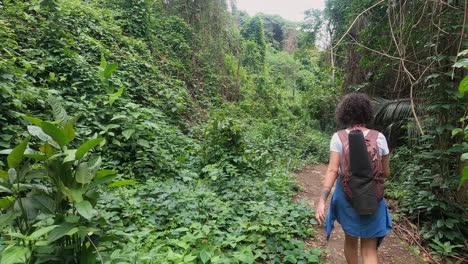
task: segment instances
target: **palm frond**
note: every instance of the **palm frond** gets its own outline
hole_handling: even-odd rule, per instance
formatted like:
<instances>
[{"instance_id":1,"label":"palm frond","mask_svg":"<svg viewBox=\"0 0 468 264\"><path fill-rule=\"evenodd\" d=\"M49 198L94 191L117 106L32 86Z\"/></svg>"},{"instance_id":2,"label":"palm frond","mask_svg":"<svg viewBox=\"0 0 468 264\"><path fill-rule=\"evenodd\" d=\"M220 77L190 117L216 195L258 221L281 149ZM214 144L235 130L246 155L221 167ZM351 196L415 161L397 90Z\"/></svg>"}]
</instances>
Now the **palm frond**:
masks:
<instances>
[{"instance_id":1,"label":"palm frond","mask_svg":"<svg viewBox=\"0 0 468 264\"><path fill-rule=\"evenodd\" d=\"M412 113L411 107L411 103L409 98L394 100L389 100L381 98L376 98L373 100L375 112L374 121L376 124L387 125L400 122L405 120L411 117Z\"/></svg>"},{"instance_id":2,"label":"palm frond","mask_svg":"<svg viewBox=\"0 0 468 264\"><path fill-rule=\"evenodd\" d=\"M404 126L406 127L408 139L412 139L417 138L420 134L419 130L417 129L415 121L413 117L412 111L411 102L410 98L399 99L393 100L389 100L382 98L374 98L373 101L375 112L374 119L374 123L378 126L384 127L385 131L390 138L391 132L396 129L400 129ZM418 114L422 113L421 112L421 107L415 109Z\"/></svg>"}]
</instances>

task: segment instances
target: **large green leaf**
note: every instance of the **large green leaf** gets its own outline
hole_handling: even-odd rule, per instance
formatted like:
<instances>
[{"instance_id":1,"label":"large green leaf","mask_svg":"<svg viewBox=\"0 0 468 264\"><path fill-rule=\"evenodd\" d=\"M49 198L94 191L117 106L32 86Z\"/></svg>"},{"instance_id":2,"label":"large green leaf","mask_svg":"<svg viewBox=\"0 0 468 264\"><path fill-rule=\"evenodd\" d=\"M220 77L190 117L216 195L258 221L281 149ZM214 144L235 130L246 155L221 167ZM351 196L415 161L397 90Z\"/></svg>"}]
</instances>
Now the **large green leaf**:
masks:
<instances>
[{"instance_id":1,"label":"large green leaf","mask_svg":"<svg viewBox=\"0 0 468 264\"><path fill-rule=\"evenodd\" d=\"M108 185L109 188L122 187L120 186L132 185L138 182L135 180L121 180L119 181L113 182L113 183Z\"/></svg>"},{"instance_id":2,"label":"large green leaf","mask_svg":"<svg viewBox=\"0 0 468 264\"><path fill-rule=\"evenodd\" d=\"M207 263L211 257L209 253L205 250L202 250L199 255L200 257L200 261L201 259L202 263Z\"/></svg>"},{"instance_id":3,"label":"large green leaf","mask_svg":"<svg viewBox=\"0 0 468 264\"><path fill-rule=\"evenodd\" d=\"M74 123L72 121L68 121L65 126L64 129L64 133L68 141L69 142L70 142L75 138L75 134Z\"/></svg>"},{"instance_id":4,"label":"large green leaf","mask_svg":"<svg viewBox=\"0 0 468 264\"><path fill-rule=\"evenodd\" d=\"M78 150L74 149L67 149L65 152L67 156L64 158L63 163L72 162L70 161L75 161L76 159L76 151Z\"/></svg>"},{"instance_id":5,"label":"large green leaf","mask_svg":"<svg viewBox=\"0 0 468 264\"><path fill-rule=\"evenodd\" d=\"M464 182L468 180L468 166L465 166L463 169L462 175L460 179L459 189L462 185L463 187Z\"/></svg>"},{"instance_id":6,"label":"large green leaf","mask_svg":"<svg viewBox=\"0 0 468 264\"><path fill-rule=\"evenodd\" d=\"M190 255L185 255L183 261L184 259L184 263L192 263L197 257L197 256L189 254Z\"/></svg>"},{"instance_id":7,"label":"large green leaf","mask_svg":"<svg viewBox=\"0 0 468 264\"><path fill-rule=\"evenodd\" d=\"M110 170L102 170L104 171L99 171L96 175L93 181L90 185L90 188L92 188L96 186L110 182L118 175L116 175L116 171Z\"/></svg>"},{"instance_id":8,"label":"large green leaf","mask_svg":"<svg viewBox=\"0 0 468 264\"><path fill-rule=\"evenodd\" d=\"M116 92L109 95L109 100L110 106L111 104L112 106L116 99L117 99L121 96L125 89L126 88L121 88L116 91Z\"/></svg>"},{"instance_id":9,"label":"large green leaf","mask_svg":"<svg viewBox=\"0 0 468 264\"><path fill-rule=\"evenodd\" d=\"M12 185L8 182L4 182L0 181L0 193L9 193L7 194L13 193L12 189Z\"/></svg>"},{"instance_id":10,"label":"large green leaf","mask_svg":"<svg viewBox=\"0 0 468 264\"><path fill-rule=\"evenodd\" d=\"M134 129L126 129L128 130L124 130L122 133L122 134L125 138L126 139L128 140L135 131Z\"/></svg>"},{"instance_id":11,"label":"large green leaf","mask_svg":"<svg viewBox=\"0 0 468 264\"><path fill-rule=\"evenodd\" d=\"M16 246L13 244L5 249L1 254L1 257L0 264L9 264L22 263L26 263L29 258L31 253L28 248Z\"/></svg>"},{"instance_id":12,"label":"large green leaf","mask_svg":"<svg viewBox=\"0 0 468 264\"><path fill-rule=\"evenodd\" d=\"M45 155L37 154L24 154L24 157L32 159L39 161L43 161L47 160L47 157Z\"/></svg>"},{"instance_id":13,"label":"large green leaf","mask_svg":"<svg viewBox=\"0 0 468 264\"><path fill-rule=\"evenodd\" d=\"M37 126L41 126L41 123L44 122L40 119L35 117L31 117L26 115L22 115L23 118L27 120L33 124Z\"/></svg>"},{"instance_id":14,"label":"large green leaf","mask_svg":"<svg viewBox=\"0 0 468 264\"><path fill-rule=\"evenodd\" d=\"M462 93L466 93L464 92L468 91L468 76L467 76L460 82L459 87L459 92Z\"/></svg>"},{"instance_id":15,"label":"large green leaf","mask_svg":"<svg viewBox=\"0 0 468 264\"><path fill-rule=\"evenodd\" d=\"M12 151L12 149L4 149L0 151L0 155L9 155Z\"/></svg>"},{"instance_id":16,"label":"large green leaf","mask_svg":"<svg viewBox=\"0 0 468 264\"><path fill-rule=\"evenodd\" d=\"M96 174L100 167L102 163L102 159L101 156L97 155L96 155L88 161L89 167L90 165L89 169L92 173L94 178L95 173Z\"/></svg>"},{"instance_id":17,"label":"large green leaf","mask_svg":"<svg viewBox=\"0 0 468 264\"><path fill-rule=\"evenodd\" d=\"M67 145L69 141L68 140L64 132L59 128L53 124L45 121L41 123L41 127L44 132L48 135L56 142L62 147Z\"/></svg>"},{"instance_id":18,"label":"large green leaf","mask_svg":"<svg viewBox=\"0 0 468 264\"><path fill-rule=\"evenodd\" d=\"M45 144L39 147L39 150L43 153L48 157L50 158L53 154L54 156L54 150L51 146L51 144L47 143L45 143ZM57 147L58 148L59 148L58 144Z\"/></svg>"},{"instance_id":19,"label":"large green leaf","mask_svg":"<svg viewBox=\"0 0 468 264\"><path fill-rule=\"evenodd\" d=\"M56 205L55 200L54 200L49 197L45 195L33 195L32 198L33 202L34 201L36 208L37 208L43 212L46 213L51 214L55 213Z\"/></svg>"},{"instance_id":20,"label":"large green leaf","mask_svg":"<svg viewBox=\"0 0 468 264\"><path fill-rule=\"evenodd\" d=\"M2 170L0 170L0 178L4 179L8 179L8 173L6 171Z\"/></svg>"},{"instance_id":21,"label":"large green leaf","mask_svg":"<svg viewBox=\"0 0 468 264\"><path fill-rule=\"evenodd\" d=\"M114 170L102 170L97 172L95 177L96 179L96 180L107 176L116 174L118 172Z\"/></svg>"},{"instance_id":22,"label":"large green leaf","mask_svg":"<svg viewBox=\"0 0 468 264\"><path fill-rule=\"evenodd\" d=\"M460 68L468 66L468 58L463 58L459 60L453 65L453 67Z\"/></svg>"},{"instance_id":23,"label":"large green leaf","mask_svg":"<svg viewBox=\"0 0 468 264\"><path fill-rule=\"evenodd\" d=\"M464 153L463 153L460 158L461 161L464 161L468 159L468 152Z\"/></svg>"},{"instance_id":24,"label":"large green leaf","mask_svg":"<svg viewBox=\"0 0 468 264\"><path fill-rule=\"evenodd\" d=\"M141 146L146 148L150 148L150 145L148 141L144 139L138 139L137 142L137 144Z\"/></svg>"},{"instance_id":25,"label":"large green leaf","mask_svg":"<svg viewBox=\"0 0 468 264\"><path fill-rule=\"evenodd\" d=\"M13 204L14 200L14 198L10 196L8 196L0 198L0 209L7 209Z\"/></svg>"},{"instance_id":26,"label":"large green leaf","mask_svg":"<svg viewBox=\"0 0 468 264\"><path fill-rule=\"evenodd\" d=\"M75 178L78 183L85 184L89 183L92 179L94 175L92 175L90 170L89 165L87 162L83 162L79 164L77 169Z\"/></svg>"},{"instance_id":27,"label":"large green leaf","mask_svg":"<svg viewBox=\"0 0 468 264\"><path fill-rule=\"evenodd\" d=\"M106 80L104 73L108 63L107 64L107 60L105 58L104 54L101 53L101 64L100 64L98 73L99 77L101 80L101 81L105 82Z\"/></svg>"},{"instance_id":28,"label":"large green leaf","mask_svg":"<svg viewBox=\"0 0 468 264\"><path fill-rule=\"evenodd\" d=\"M37 240L41 237L48 233L54 229L58 227L58 225L54 225L50 226L44 227L38 230L37 230L30 235L28 237L29 240Z\"/></svg>"},{"instance_id":29,"label":"large green leaf","mask_svg":"<svg viewBox=\"0 0 468 264\"><path fill-rule=\"evenodd\" d=\"M18 216L22 214L18 212L6 212L8 213L0 214L0 229L3 229L4 226L9 225L10 225L11 221L12 221Z\"/></svg>"},{"instance_id":30,"label":"large green leaf","mask_svg":"<svg viewBox=\"0 0 468 264\"><path fill-rule=\"evenodd\" d=\"M74 188L70 188L64 187L62 192L74 202L77 203L83 201L83 194L85 190L81 189Z\"/></svg>"},{"instance_id":31,"label":"large green leaf","mask_svg":"<svg viewBox=\"0 0 468 264\"><path fill-rule=\"evenodd\" d=\"M88 220L90 220L93 216L95 212L90 202L86 200L84 200L80 202L75 204L76 209L79 214Z\"/></svg>"},{"instance_id":32,"label":"large green leaf","mask_svg":"<svg viewBox=\"0 0 468 264\"><path fill-rule=\"evenodd\" d=\"M102 75L104 73L104 69L105 69L107 65L107 61L103 53L101 53L101 62L100 67ZM101 76L104 77L104 75Z\"/></svg>"},{"instance_id":33,"label":"large green leaf","mask_svg":"<svg viewBox=\"0 0 468 264\"><path fill-rule=\"evenodd\" d=\"M456 128L452 130L452 138L458 134L464 131L462 130L464 129L458 128Z\"/></svg>"},{"instance_id":34,"label":"large green leaf","mask_svg":"<svg viewBox=\"0 0 468 264\"><path fill-rule=\"evenodd\" d=\"M7 161L9 168L14 168L18 167L22 160L28 143L30 138L29 135L27 138L23 140L20 144L16 146L8 156L7 159Z\"/></svg>"},{"instance_id":35,"label":"large green leaf","mask_svg":"<svg viewBox=\"0 0 468 264\"><path fill-rule=\"evenodd\" d=\"M9 182L12 184L16 182L17 176L17 172L15 168L10 168L8 171Z\"/></svg>"},{"instance_id":36,"label":"large green leaf","mask_svg":"<svg viewBox=\"0 0 468 264\"><path fill-rule=\"evenodd\" d=\"M35 136L44 141L49 142L53 140L52 137L51 137L44 132L41 127L37 126L28 125L27 128L28 132L33 136Z\"/></svg>"},{"instance_id":37,"label":"large green leaf","mask_svg":"<svg viewBox=\"0 0 468 264\"><path fill-rule=\"evenodd\" d=\"M100 156L95 156L87 162L84 162L79 165L76 174L76 181L79 183L83 184L87 184L91 182L99 168L102 162L102 160Z\"/></svg>"},{"instance_id":38,"label":"large green leaf","mask_svg":"<svg viewBox=\"0 0 468 264\"><path fill-rule=\"evenodd\" d=\"M93 148L101 143L104 139L102 138L95 138L97 139L92 139L82 144L77 150L75 154L75 159L78 160L82 159L87 152Z\"/></svg>"},{"instance_id":39,"label":"large green leaf","mask_svg":"<svg viewBox=\"0 0 468 264\"><path fill-rule=\"evenodd\" d=\"M48 242L50 243L55 241L61 238L66 235L68 235L66 234L78 224L74 223L63 223L58 226L58 227L54 229L49 233Z\"/></svg>"},{"instance_id":40,"label":"large green leaf","mask_svg":"<svg viewBox=\"0 0 468 264\"><path fill-rule=\"evenodd\" d=\"M468 55L468 49L466 49L462 51L457 54L457 57L462 57Z\"/></svg>"},{"instance_id":41,"label":"large green leaf","mask_svg":"<svg viewBox=\"0 0 468 264\"><path fill-rule=\"evenodd\" d=\"M55 96L49 95L47 99L48 104L51 106L54 117L56 121L60 121L61 124L66 124L64 123L68 121L68 116L66 112L66 111L62 105L56 98Z\"/></svg>"},{"instance_id":42,"label":"large green leaf","mask_svg":"<svg viewBox=\"0 0 468 264\"><path fill-rule=\"evenodd\" d=\"M114 71L118 68L118 64L114 62L114 63L107 64L103 73L104 78L109 79Z\"/></svg>"}]
</instances>

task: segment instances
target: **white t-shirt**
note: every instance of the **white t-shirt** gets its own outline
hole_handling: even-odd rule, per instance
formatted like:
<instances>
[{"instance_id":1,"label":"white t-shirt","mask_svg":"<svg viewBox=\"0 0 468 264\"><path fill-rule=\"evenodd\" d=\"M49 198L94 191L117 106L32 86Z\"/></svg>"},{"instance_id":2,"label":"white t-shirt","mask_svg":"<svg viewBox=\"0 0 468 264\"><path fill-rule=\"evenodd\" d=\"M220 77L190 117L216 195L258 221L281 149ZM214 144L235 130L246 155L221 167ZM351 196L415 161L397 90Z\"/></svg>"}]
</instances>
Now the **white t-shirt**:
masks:
<instances>
[{"instance_id":1,"label":"white t-shirt","mask_svg":"<svg viewBox=\"0 0 468 264\"><path fill-rule=\"evenodd\" d=\"M377 139L377 144L379 148L379 152L381 157L389 154L389 150L387 142L385 136L381 133L379 133ZM342 150L342 143L337 133L334 133L331 140L330 145L330 151L337 152L341 154ZM364 132L364 136L366 136L370 130L368 130ZM350 132L347 128L346 131L348 133Z\"/></svg>"}]
</instances>

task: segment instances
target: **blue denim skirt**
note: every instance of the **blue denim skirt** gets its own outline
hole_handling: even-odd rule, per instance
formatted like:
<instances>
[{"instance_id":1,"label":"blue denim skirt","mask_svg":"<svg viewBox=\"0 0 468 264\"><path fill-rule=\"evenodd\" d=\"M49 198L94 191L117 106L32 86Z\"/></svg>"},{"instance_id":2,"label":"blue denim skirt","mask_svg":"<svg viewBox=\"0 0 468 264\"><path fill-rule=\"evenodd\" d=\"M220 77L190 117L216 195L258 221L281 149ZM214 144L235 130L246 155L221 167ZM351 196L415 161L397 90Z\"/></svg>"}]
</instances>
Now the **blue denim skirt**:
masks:
<instances>
[{"instance_id":1,"label":"blue denim skirt","mask_svg":"<svg viewBox=\"0 0 468 264\"><path fill-rule=\"evenodd\" d=\"M345 194L341 185L341 176L339 176L335 185L335 190L331 199L331 203L326 218L324 226L325 226L327 237L328 240L334 227L335 220L340 223L345 233L354 237L369 238L378 238L378 245L379 247L384 237L392 230L392 222L389 210L386 203L385 199L382 199L379 203L377 212L372 215L358 215L348 200L346 199Z\"/></svg>"}]
</instances>

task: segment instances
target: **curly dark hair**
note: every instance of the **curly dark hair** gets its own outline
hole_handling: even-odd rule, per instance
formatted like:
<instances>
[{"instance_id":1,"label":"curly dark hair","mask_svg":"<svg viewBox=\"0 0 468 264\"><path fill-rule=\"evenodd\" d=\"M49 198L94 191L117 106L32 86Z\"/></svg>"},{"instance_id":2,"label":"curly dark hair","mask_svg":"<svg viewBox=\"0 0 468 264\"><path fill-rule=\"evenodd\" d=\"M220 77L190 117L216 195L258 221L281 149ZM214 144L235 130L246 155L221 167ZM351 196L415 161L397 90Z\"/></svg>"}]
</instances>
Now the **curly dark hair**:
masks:
<instances>
[{"instance_id":1,"label":"curly dark hair","mask_svg":"<svg viewBox=\"0 0 468 264\"><path fill-rule=\"evenodd\" d=\"M341 127L349 127L360 124L368 125L372 122L373 118L373 109L372 105L371 100L367 94L361 93L352 93L344 96L341 100L336 109L335 116L338 123Z\"/></svg>"}]
</instances>

